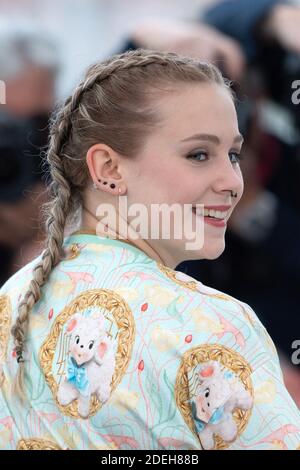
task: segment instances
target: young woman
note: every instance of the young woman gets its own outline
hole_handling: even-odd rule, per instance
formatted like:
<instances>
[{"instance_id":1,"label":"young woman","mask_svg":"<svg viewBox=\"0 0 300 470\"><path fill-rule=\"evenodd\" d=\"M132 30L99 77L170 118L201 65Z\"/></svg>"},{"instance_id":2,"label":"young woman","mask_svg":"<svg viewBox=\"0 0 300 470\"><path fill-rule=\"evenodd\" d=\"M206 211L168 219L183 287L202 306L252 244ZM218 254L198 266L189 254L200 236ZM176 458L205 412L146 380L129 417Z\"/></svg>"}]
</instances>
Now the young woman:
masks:
<instances>
[{"instance_id":1,"label":"young woman","mask_svg":"<svg viewBox=\"0 0 300 470\"><path fill-rule=\"evenodd\" d=\"M51 169L51 200L48 206L47 237L43 253L17 273L2 287L0 301L2 382L0 400L0 447L24 449L251 449L296 449L300 443L300 419L298 410L285 388L275 348L266 331L248 305L202 284L174 268L185 259L215 259L223 252L226 223L243 192L243 181L239 163L242 142L230 87L214 66L178 54L139 49L114 56L89 68L83 80L59 110L52 123L48 159ZM161 218L171 226L168 236L155 218L157 206L164 204L168 208L175 204L177 212ZM188 245L193 234L201 236L193 246ZM184 209L182 223L176 219L179 209ZM141 213L139 230L136 218L137 208ZM126 213L119 202L125 199L128 209Z\"/></svg>"}]
</instances>

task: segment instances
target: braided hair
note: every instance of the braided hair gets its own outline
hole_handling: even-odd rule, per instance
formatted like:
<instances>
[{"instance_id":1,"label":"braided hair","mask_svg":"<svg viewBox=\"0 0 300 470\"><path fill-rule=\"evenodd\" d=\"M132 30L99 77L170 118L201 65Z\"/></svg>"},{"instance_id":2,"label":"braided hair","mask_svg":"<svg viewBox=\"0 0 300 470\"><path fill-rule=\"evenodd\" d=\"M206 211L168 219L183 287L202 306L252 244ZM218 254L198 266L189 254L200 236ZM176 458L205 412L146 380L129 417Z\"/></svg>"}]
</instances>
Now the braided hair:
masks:
<instances>
[{"instance_id":1,"label":"braided hair","mask_svg":"<svg viewBox=\"0 0 300 470\"><path fill-rule=\"evenodd\" d=\"M33 270L33 276L27 291L18 306L18 315L11 332L14 338L16 355L19 366L13 390L22 400L25 396L24 387L24 372L25 362L23 355L30 311L43 295L41 289L47 280L52 270L63 257L63 246L65 230L72 216L82 205L82 192L89 183L90 178L85 158L88 149L96 143L103 142L126 158L135 158L142 149L146 138L159 124L162 119L159 113L159 99L162 94L169 93L181 84L186 85L193 83L215 83L226 87L231 94L230 85L215 66L190 57L180 56L172 52L161 52L140 48L136 50L114 55L108 59L90 66L81 82L70 96L54 112L50 124L49 146L46 156L51 178L49 201L44 206L46 234L45 247L36 266Z\"/></svg>"}]
</instances>

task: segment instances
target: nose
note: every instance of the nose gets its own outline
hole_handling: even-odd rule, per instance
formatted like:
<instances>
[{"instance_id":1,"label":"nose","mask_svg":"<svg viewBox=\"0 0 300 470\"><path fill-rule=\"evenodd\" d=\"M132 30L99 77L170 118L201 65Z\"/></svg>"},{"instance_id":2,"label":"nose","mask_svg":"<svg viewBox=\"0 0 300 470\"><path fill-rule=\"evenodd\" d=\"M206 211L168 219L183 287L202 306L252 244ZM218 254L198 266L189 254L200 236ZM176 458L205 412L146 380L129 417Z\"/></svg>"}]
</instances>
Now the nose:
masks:
<instances>
[{"instance_id":1,"label":"nose","mask_svg":"<svg viewBox=\"0 0 300 470\"><path fill-rule=\"evenodd\" d=\"M80 348L83 348L84 346L85 345L80 345Z\"/></svg>"},{"instance_id":2,"label":"nose","mask_svg":"<svg viewBox=\"0 0 300 470\"><path fill-rule=\"evenodd\" d=\"M214 191L219 193L221 192L228 191L230 195L232 192L237 193L240 197L242 193L244 185L243 182L243 177L238 165L239 164L232 164L228 157L218 161L217 167L215 171L215 175L213 187Z\"/></svg>"}]
</instances>

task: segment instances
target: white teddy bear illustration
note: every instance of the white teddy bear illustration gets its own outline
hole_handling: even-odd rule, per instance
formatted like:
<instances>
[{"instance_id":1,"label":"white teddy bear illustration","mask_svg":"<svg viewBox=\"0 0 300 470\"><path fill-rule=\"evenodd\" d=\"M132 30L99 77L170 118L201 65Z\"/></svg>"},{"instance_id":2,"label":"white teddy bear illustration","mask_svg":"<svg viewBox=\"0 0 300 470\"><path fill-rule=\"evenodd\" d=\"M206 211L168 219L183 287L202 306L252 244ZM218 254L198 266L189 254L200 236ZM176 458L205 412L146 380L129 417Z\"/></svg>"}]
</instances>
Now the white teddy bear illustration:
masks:
<instances>
[{"instance_id":1,"label":"white teddy bear illustration","mask_svg":"<svg viewBox=\"0 0 300 470\"><path fill-rule=\"evenodd\" d=\"M59 386L57 396L58 402L64 406L69 404L78 398L78 412L81 417L86 418L89 414L90 403L91 395L95 393L102 404L108 400L111 392L111 382L115 367L115 355L113 345L104 328L104 316L99 314L96 316L85 317L81 314L77 313L70 318L67 324L67 332L71 335L66 377Z\"/></svg>"},{"instance_id":2,"label":"white teddy bear illustration","mask_svg":"<svg viewBox=\"0 0 300 470\"><path fill-rule=\"evenodd\" d=\"M210 361L197 367L196 372L196 394L191 398L192 413L195 423L196 430L202 445L204 449L214 449L214 435L217 434L226 442L231 442L237 437L237 426L233 418L232 412L237 408L244 410L250 409L253 404L253 400L250 394L244 387L241 381L228 369L222 367L218 361Z\"/></svg>"}]
</instances>

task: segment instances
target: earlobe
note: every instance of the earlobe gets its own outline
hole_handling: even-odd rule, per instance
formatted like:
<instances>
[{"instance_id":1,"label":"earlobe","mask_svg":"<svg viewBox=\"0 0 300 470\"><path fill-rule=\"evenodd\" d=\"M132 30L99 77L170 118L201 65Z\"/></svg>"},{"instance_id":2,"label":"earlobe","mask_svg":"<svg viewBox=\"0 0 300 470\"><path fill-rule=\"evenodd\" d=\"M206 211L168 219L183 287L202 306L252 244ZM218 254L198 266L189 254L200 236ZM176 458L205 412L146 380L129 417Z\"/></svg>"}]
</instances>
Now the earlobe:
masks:
<instances>
[{"instance_id":1,"label":"earlobe","mask_svg":"<svg viewBox=\"0 0 300 470\"><path fill-rule=\"evenodd\" d=\"M108 185L107 184L107 181L103 181L99 180L98 181L93 183L93 187L95 190L102 189L101 186L102 185L107 185L105 188L109 188L113 190L113 194L114 193L118 195L121 196L123 190L121 187L117 187L116 184L112 183Z\"/></svg>"}]
</instances>

